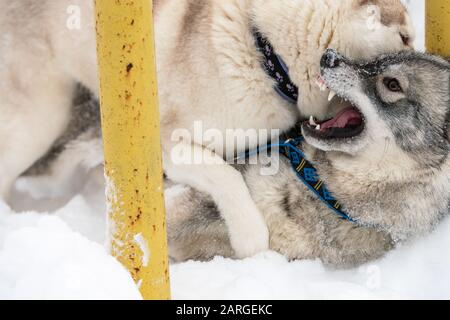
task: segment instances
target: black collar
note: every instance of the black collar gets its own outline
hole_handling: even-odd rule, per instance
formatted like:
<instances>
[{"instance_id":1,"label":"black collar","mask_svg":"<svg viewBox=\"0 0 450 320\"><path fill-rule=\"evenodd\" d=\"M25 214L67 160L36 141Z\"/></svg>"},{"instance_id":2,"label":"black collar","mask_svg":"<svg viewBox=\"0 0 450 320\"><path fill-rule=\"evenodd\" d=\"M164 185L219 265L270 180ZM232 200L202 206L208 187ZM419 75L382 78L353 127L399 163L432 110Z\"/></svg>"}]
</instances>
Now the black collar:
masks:
<instances>
[{"instance_id":1,"label":"black collar","mask_svg":"<svg viewBox=\"0 0 450 320\"><path fill-rule=\"evenodd\" d=\"M253 28L253 32L258 50L263 56L262 66L268 76L272 78L276 83L274 88L281 97L292 104L296 104L299 96L299 89L291 80L289 74L289 70L283 60L275 51L273 47L266 37L265 37L255 28Z\"/></svg>"}]
</instances>

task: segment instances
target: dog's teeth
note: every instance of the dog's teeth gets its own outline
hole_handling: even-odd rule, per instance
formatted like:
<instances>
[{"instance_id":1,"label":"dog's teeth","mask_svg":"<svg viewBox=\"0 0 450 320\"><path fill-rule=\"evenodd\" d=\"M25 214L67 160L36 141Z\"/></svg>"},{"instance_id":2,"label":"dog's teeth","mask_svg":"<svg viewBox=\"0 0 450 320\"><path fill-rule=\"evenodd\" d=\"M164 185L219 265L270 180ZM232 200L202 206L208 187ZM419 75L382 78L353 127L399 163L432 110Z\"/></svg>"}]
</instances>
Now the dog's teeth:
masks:
<instances>
[{"instance_id":1,"label":"dog's teeth","mask_svg":"<svg viewBox=\"0 0 450 320\"><path fill-rule=\"evenodd\" d=\"M309 122L311 126L317 126L317 124L314 117L315 116L311 116Z\"/></svg>"},{"instance_id":2,"label":"dog's teeth","mask_svg":"<svg viewBox=\"0 0 450 320\"><path fill-rule=\"evenodd\" d=\"M321 83L318 77L315 82L316 85L320 88L321 87Z\"/></svg>"},{"instance_id":3,"label":"dog's teeth","mask_svg":"<svg viewBox=\"0 0 450 320\"><path fill-rule=\"evenodd\" d=\"M318 131L321 130L321 125L317 125L315 129Z\"/></svg>"},{"instance_id":4,"label":"dog's teeth","mask_svg":"<svg viewBox=\"0 0 450 320\"><path fill-rule=\"evenodd\" d=\"M332 90L331 89L329 96L328 95L328 99L329 103L336 95L336 92L335 92Z\"/></svg>"},{"instance_id":5,"label":"dog's teeth","mask_svg":"<svg viewBox=\"0 0 450 320\"><path fill-rule=\"evenodd\" d=\"M319 88L321 92L326 91L328 89L328 85L327 84L321 76L319 75L316 80L315 83Z\"/></svg>"}]
</instances>

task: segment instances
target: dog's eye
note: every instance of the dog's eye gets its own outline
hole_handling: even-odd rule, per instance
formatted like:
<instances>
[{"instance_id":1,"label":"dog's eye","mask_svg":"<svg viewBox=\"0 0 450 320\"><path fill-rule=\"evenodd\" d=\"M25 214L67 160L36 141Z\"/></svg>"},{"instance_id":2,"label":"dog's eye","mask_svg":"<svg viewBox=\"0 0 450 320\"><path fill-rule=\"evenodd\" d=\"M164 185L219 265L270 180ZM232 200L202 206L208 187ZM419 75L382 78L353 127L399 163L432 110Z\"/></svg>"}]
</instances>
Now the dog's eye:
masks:
<instances>
[{"instance_id":1,"label":"dog's eye","mask_svg":"<svg viewBox=\"0 0 450 320\"><path fill-rule=\"evenodd\" d=\"M410 40L411 40L409 36L403 35L405 34L400 33L400 36L404 45L407 46L411 45L410 44Z\"/></svg>"},{"instance_id":2,"label":"dog's eye","mask_svg":"<svg viewBox=\"0 0 450 320\"><path fill-rule=\"evenodd\" d=\"M401 86L398 80L394 78L384 78L383 82L387 89L393 92L401 92L403 91Z\"/></svg>"}]
</instances>

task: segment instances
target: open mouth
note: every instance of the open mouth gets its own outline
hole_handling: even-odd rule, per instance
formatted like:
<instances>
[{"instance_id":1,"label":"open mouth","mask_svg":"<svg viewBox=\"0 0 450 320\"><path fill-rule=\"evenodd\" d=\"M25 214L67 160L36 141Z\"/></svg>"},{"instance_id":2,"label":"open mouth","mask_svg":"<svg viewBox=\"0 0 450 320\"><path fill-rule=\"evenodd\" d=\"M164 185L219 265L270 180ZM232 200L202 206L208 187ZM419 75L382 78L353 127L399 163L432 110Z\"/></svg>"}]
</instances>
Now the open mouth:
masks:
<instances>
[{"instance_id":1,"label":"open mouth","mask_svg":"<svg viewBox=\"0 0 450 320\"><path fill-rule=\"evenodd\" d=\"M307 133L314 137L321 139L344 139L353 138L360 135L363 131L365 126L364 116L356 106L333 91L330 91L329 101L331 102L335 99L339 99L340 108L334 117L324 121L318 121L312 115L309 121L305 122L303 127L306 133ZM322 77L319 76L317 82L318 86L323 90L329 89Z\"/></svg>"}]
</instances>

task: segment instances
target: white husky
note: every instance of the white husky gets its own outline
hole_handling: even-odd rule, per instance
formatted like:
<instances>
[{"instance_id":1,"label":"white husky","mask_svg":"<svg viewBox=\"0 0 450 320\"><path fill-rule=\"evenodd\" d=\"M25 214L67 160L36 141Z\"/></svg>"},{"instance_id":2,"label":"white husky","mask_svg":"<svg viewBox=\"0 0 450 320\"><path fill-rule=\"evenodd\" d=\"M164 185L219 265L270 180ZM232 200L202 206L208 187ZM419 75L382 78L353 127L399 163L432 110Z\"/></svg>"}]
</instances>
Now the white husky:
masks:
<instances>
[{"instance_id":1,"label":"white husky","mask_svg":"<svg viewBox=\"0 0 450 320\"><path fill-rule=\"evenodd\" d=\"M182 128L192 131L194 122L200 120L205 130L213 128L223 132L227 129L288 129L296 122L299 115L325 119L328 113L327 102L328 92L320 92L314 83L319 67L320 58L326 48L335 48L352 58L369 58L381 53L398 51L410 46L414 36L409 16L399 0L175 0L159 0L154 2L160 93L162 133L165 171L173 181L187 184L210 194L219 208L228 227L232 246L239 257L249 256L268 247L268 231L263 218L253 201L241 174L223 160L224 156L244 151L226 145L223 152L206 148L200 141L187 141L177 147L196 154L200 158L213 161L216 165L175 165L171 158L171 151L176 144L171 139L174 129ZM68 126L74 86L78 81L98 94L93 13L93 0L0 0L0 138L0 197L6 198L15 179L47 152L54 142ZM292 80L299 88L300 95L296 108L284 100L273 89L274 83L261 66L262 55L256 46L253 32L256 28L270 42L289 68ZM76 13L80 13L81 28L68 23Z\"/></svg>"}]
</instances>

